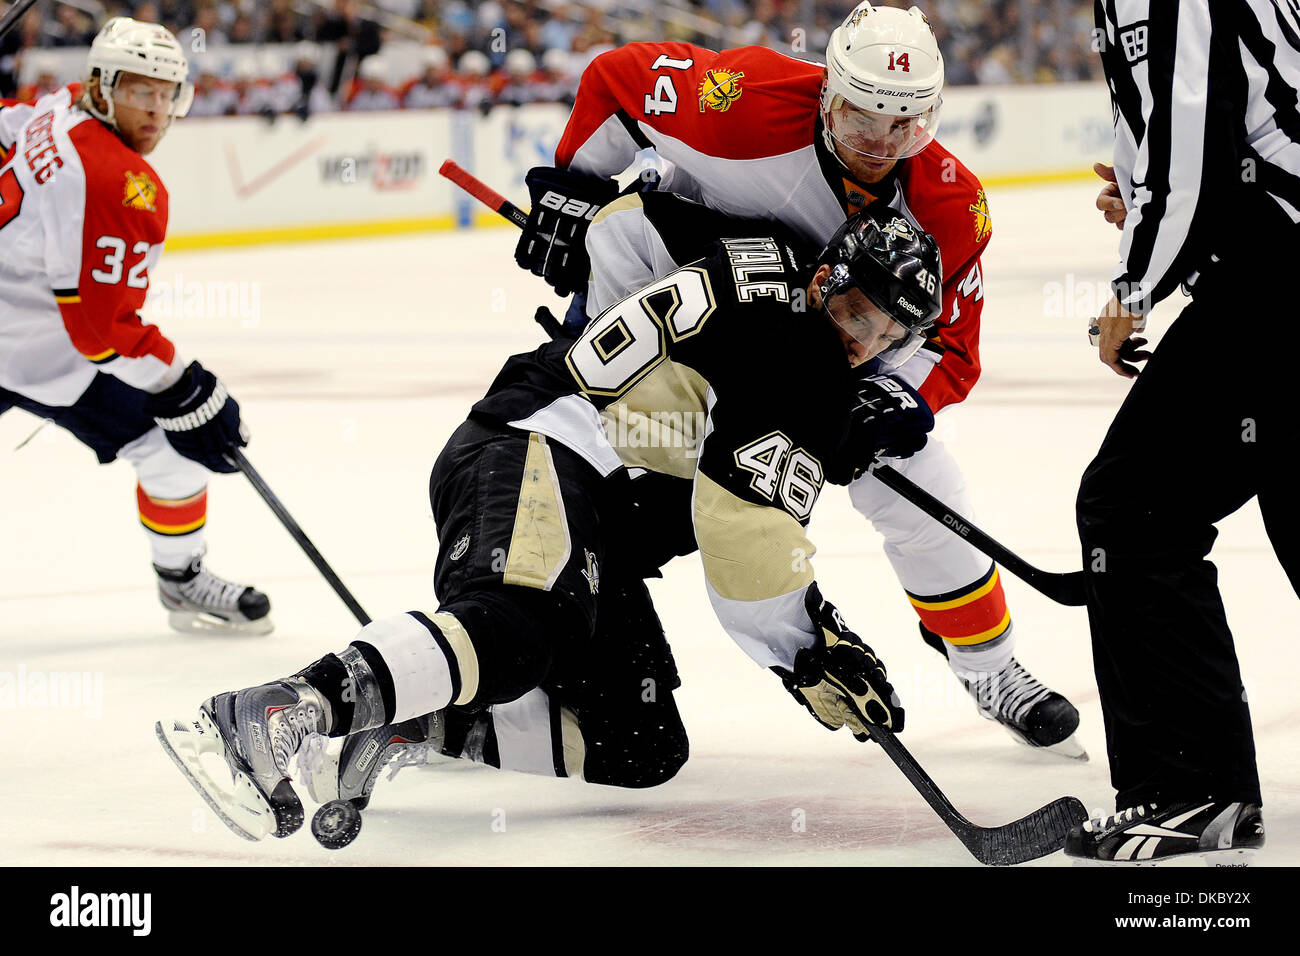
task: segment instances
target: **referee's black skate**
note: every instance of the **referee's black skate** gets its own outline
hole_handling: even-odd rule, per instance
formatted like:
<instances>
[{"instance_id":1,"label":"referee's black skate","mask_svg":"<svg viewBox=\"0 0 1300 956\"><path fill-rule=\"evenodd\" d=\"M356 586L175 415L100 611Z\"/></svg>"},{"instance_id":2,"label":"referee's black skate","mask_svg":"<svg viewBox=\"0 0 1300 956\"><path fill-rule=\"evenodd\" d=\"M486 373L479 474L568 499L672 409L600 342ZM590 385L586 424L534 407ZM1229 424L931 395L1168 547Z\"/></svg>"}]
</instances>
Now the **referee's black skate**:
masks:
<instances>
[{"instance_id":1,"label":"referee's black skate","mask_svg":"<svg viewBox=\"0 0 1300 956\"><path fill-rule=\"evenodd\" d=\"M229 582L213 574L203 566L203 554L195 554L188 567L177 570L153 565L158 578L159 600L169 612L169 623L172 628L183 633L213 633L263 635L271 632L273 625L269 616L270 604L268 597L253 587Z\"/></svg>"},{"instance_id":2,"label":"referee's black skate","mask_svg":"<svg viewBox=\"0 0 1300 956\"><path fill-rule=\"evenodd\" d=\"M1217 865L1242 865L1264 844L1265 836L1260 806L1252 803L1200 800L1140 805L1106 817L1100 816L1075 826L1066 836L1065 854L1076 859L1100 862L1155 865L1162 862Z\"/></svg>"},{"instance_id":3,"label":"referee's black skate","mask_svg":"<svg viewBox=\"0 0 1300 956\"><path fill-rule=\"evenodd\" d=\"M310 738L300 758L303 780L312 799L321 804L336 800L349 801L358 810L366 809L381 772L388 767L390 780L403 767L426 764L439 752L444 736L445 727L443 713L439 711L429 715L364 731L344 738L340 748L321 737Z\"/></svg>"},{"instance_id":4,"label":"referee's black skate","mask_svg":"<svg viewBox=\"0 0 1300 956\"><path fill-rule=\"evenodd\" d=\"M298 678L290 678L242 690L220 694L204 702L195 721L172 720L159 722L154 729L164 749L219 818L236 834L252 841L270 835L285 837L302 827L304 810L290 783L289 764L303 742L311 734L327 734L333 721L329 703L313 686Z\"/></svg>"},{"instance_id":5,"label":"referee's black skate","mask_svg":"<svg viewBox=\"0 0 1300 956\"><path fill-rule=\"evenodd\" d=\"M1080 721L1078 710L1062 695L1041 684L1013 657L999 672L967 674L953 670L975 702L981 716L999 723L1019 742L1026 746L1075 760L1088 760L1087 752L1074 736ZM947 656L946 645L942 638L921 625L922 637L928 645Z\"/></svg>"}]
</instances>

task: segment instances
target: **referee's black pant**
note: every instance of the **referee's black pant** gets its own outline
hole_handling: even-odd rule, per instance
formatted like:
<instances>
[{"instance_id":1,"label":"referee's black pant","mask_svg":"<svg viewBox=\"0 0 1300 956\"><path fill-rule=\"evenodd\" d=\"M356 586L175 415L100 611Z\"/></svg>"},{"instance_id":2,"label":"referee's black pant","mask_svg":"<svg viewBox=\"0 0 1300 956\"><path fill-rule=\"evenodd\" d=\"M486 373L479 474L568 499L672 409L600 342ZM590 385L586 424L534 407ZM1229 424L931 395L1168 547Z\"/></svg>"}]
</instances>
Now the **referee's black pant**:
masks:
<instances>
[{"instance_id":1,"label":"referee's black pant","mask_svg":"<svg viewBox=\"0 0 1300 956\"><path fill-rule=\"evenodd\" d=\"M1300 521L1294 473L1287 461L1300 433L1295 423L1292 331L1296 318L1292 256L1300 244L1300 231L1286 223L1261 236L1251 225L1237 238L1249 240L1247 253L1216 265L1195 285L1193 299L1170 328L1134 384L1082 480L1077 503L1094 659L1118 810L1141 803L1207 798L1261 802L1250 716L1233 643L1209 554L1217 533L1213 525L1257 496L1268 536L1296 592L1300 595ZM1265 607L1290 595L1260 593L1256 600Z\"/></svg>"}]
</instances>

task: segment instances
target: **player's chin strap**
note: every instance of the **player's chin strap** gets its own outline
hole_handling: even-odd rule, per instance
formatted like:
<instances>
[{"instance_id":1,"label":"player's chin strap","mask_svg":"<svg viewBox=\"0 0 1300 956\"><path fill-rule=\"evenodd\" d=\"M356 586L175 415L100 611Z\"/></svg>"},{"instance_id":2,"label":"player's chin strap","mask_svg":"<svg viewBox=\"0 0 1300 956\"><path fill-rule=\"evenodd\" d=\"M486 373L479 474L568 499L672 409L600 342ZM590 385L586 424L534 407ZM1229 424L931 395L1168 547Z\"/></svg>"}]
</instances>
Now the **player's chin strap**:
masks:
<instances>
[{"instance_id":1,"label":"player's chin strap","mask_svg":"<svg viewBox=\"0 0 1300 956\"><path fill-rule=\"evenodd\" d=\"M107 82L102 72L97 72L90 77L91 81L98 80L97 89L107 106L106 110L102 111L96 106L90 82L86 83L80 105L97 119L116 130L117 126L115 115L114 102L112 94L114 84Z\"/></svg>"}]
</instances>

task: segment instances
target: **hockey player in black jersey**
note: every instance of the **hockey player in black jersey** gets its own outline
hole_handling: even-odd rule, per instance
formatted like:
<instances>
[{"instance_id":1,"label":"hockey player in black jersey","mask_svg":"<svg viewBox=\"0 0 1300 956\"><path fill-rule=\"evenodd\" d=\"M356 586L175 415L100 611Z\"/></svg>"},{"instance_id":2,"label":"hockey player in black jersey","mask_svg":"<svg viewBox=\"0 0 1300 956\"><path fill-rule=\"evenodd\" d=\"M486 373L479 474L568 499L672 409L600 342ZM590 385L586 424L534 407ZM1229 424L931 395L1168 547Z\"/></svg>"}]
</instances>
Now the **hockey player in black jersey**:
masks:
<instances>
[{"instance_id":1,"label":"hockey player in black jersey","mask_svg":"<svg viewBox=\"0 0 1300 956\"><path fill-rule=\"evenodd\" d=\"M163 747L228 826L249 839L290 834L302 823L302 807L289 781L289 763L309 736L350 737L395 724L403 740L433 735L436 750L502 766L620 786L652 786L671 778L687 758L687 739L671 693L679 684L672 656L643 581L676 554L700 551L710 598L724 629L756 663L771 669L821 724L866 738L869 723L902 730L903 710L876 655L820 594L810 563L790 556L814 552L803 531L824 482L848 482L880 453L904 457L922 447L934 418L914 391L886 373L917 350L940 308L941 265L934 239L898 216L882 223L860 213L846 222L819 256L808 258L781 236L722 238L708 254L610 307L575 340L557 340L510 360L438 457L429 486L440 546L434 582L440 607L372 622L339 654L328 654L289 678L218 695L203 703L196 721L165 721L156 728ZM234 786L204 771L201 754L222 754ZM864 378L850 370L870 360L882 373ZM394 734L387 729L374 741L380 749Z\"/></svg>"}]
</instances>

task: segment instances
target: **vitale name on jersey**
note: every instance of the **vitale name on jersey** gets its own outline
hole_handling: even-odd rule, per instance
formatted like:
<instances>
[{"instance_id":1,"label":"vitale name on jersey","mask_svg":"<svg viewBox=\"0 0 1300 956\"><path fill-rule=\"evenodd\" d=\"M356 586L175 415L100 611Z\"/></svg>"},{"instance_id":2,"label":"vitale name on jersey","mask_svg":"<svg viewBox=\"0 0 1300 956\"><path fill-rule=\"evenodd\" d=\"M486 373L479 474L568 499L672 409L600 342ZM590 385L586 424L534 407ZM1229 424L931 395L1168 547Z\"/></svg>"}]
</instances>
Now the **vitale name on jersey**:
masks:
<instances>
[{"instance_id":1,"label":"vitale name on jersey","mask_svg":"<svg viewBox=\"0 0 1300 956\"><path fill-rule=\"evenodd\" d=\"M777 301L786 302L790 300L788 283L774 279L755 279L754 275L771 274L783 274L786 270L779 246L775 240L770 238L722 239L730 261L738 299L742 302L749 302L760 296L773 296Z\"/></svg>"}]
</instances>

